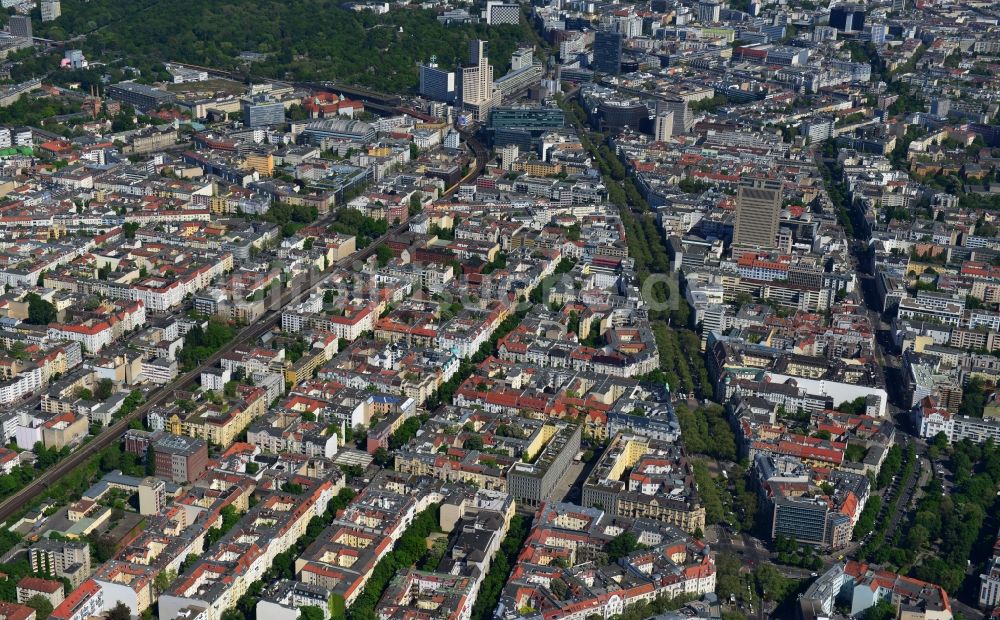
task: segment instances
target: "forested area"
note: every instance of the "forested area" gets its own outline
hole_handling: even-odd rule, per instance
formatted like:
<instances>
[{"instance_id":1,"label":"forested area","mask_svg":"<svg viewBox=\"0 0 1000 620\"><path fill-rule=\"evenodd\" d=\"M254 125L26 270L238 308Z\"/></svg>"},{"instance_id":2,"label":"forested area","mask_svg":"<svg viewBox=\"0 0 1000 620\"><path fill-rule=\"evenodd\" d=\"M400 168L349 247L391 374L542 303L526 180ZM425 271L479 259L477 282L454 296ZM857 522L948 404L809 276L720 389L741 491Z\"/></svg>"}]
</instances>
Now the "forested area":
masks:
<instances>
[{"instance_id":1,"label":"forested area","mask_svg":"<svg viewBox=\"0 0 1000 620\"><path fill-rule=\"evenodd\" d=\"M46 98L22 97L11 104L0 108L0 123L7 124L11 123L33 125L39 125L43 120L54 116L75 113L80 111L80 103L50 97Z\"/></svg>"},{"instance_id":2,"label":"forested area","mask_svg":"<svg viewBox=\"0 0 1000 620\"><path fill-rule=\"evenodd\" d=\"M434 11L408 7L382 15L345 9L338 0L189 0L182 2L159 0L132 2L121 0L64 0L60 19L43 24L36 20L36 35L61 40L87 33L81 45L89 58L111 61L116 58L142 71L141 79L165 78L163 61L178 61L222 68L238 68L238 55L244 51L266 54L267 59L252 66L254 74L301 80L330 80L395 92L415 89L419 79L417 64L435 54L442 65L450 68L467 61L468 42L476 38L489 39L491 60L499 76L508 69L509 57L519 43L532 40L529 25L444 25L438 22Z\"/></svg>"}]
</instances>

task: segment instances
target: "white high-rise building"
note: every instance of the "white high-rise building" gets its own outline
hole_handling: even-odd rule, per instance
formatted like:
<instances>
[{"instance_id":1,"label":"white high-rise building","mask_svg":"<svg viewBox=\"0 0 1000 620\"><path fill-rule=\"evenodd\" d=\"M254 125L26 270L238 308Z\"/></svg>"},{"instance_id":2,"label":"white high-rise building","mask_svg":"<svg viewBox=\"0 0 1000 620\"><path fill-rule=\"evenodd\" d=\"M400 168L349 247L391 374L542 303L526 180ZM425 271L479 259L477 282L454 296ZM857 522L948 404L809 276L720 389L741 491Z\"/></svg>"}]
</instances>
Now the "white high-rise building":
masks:
<instances>
[{"instance_id":1,"label":"white high-rise building","mask_svg":"<svg viewBox=\"0 0 1000 620\"><path fill-rule=\"evenodd\" d=\"M483 14L483 17L487 24L492 25L505 24L516 25L519 23L520 11L520 5L516 3L505 2L494 0L489 0L486 4Z\"/></svg>"},{"instance_id":2,"label":"white high-rise building","mask_svg":"<svg viewBox=\"0 0 1000 620\"><path fill-rule=\"evenodd\" d=\"M499 148L499 152L501 159L501 168L504 170L511 170L514 162L519 155L519 147L513 144L511 145L507 145Z\"/></svg>"},{"instance_id":3,"label":"white high-rise building","mask_svg":"<svg viewBox=\"0 0 1000 620\"><path fill-rule=\"evenodd\" d=\"M488 98L492 91L493 79L493 67L489 64L488 55L488 42L481 40L472 40L470 44L470 55L469 66L463 70L463 101L471 103L478 102Z\"/></svg>"},{"instance_id":4,"label":"white high-rise building","mask_svg":"<svg viewBox=\"0 0 1000 620\"><path fill-rule=\"evenodd\" d=\"M672 112L672 135L678 135L683 134L690 130L693 123L693 117L686 101L682 100L674 101L663 101L661 110Z\"/></svg>"},{"instance_id":5,"label":"white high-rise building","mask_svg":"<svg viewBox=\"0 0 1000 620\"><path fill-rule=\"evenodd\" d=\"M41 20L43 22L55 21L61 14L61 4L60 0L41 0L40 4Z\"/></svg>"},{"instance_id":6,"label":"white high-rise building","mask_svg":"<svg viewBox=\"0 0 1000 620\"><path fill-rule=\"evenodd\" d=\"M560 42L559 51L559 59L565 63L574 58L578 54L586 49L587 43L585 35L581 32L576 32L570 31L564 39Z\"/></svg>"},{"instance_id":7,"label":"white high-rise building","mask_svg":"<svg viewBox=\"0 0 1000 620\"><path fill-rule=\"evenodd\" d=\"M661 111L656 116L654 128L654 139L658 142L665 142L669 140L673 134L673 122L674 116L672 111Z\"/></svg>"},{"instance_id":8,"label":"white high-rise building","mask_svg":"<svg viewBox=\"0 0 1000 620\"><path fill-rule=\"evenodd\" d=\"M699 22L703 24L712 23L716 23L720 21L721 13L721 4L715 0L706 0L699 3L698 8L698 16Z\"/></svg>"},{"instance_id":9,"label":"white high-rise building","mask_svg":"<svg viewBox=\"0 0 1000 620\"><path fill-rule=\"evenodd\" d=\"M642 28L643 22L641 16L631 13L623 16L616 16L614 19L614 31L622 34L625 39L638 37L642 36Z\"/></svg>"},{"instance_id":10,"label":"white high-rise building","mask_svg":"<svg viewBox=\"0 0 1000 620\"><path fill-rule=\"evenodd\" d=\"M512 54L511 61L511 71L516 71L516 70L532 66L534 62L533 54L534 50L532 47L523 47L518 49Z\"/></svg>"}]
</instances>

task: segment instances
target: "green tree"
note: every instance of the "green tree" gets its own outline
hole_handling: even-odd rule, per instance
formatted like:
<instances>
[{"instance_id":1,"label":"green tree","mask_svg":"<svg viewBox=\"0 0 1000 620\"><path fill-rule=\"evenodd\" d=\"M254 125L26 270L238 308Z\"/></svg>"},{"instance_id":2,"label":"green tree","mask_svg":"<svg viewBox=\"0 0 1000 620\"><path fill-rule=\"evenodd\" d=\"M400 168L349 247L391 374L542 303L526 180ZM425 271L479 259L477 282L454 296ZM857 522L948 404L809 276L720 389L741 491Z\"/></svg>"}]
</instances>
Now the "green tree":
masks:
<instances>
[{"instance_id":1,"label":"green tree","mask_svg":"<svg viewBox=\"0 0 1000 620\"><path fill-rule=\"evenodd\" d=\"M112 558L117 550L117 545L116 541L106 536L98 535L93 533L88 536L88 541L95 556L99 563L105 562Z\"/></svg>"},{"instance_id":2,"label":"green tree","mask_svg":"<svg viewBox=\"0 0 1000 620\"><path fill-rule=\"evenodd\" d=\"M116 449L117 450L112 450L102 451L101 458L101 464L100 466L102 471L112 471L121 468L121 451Z\"/></svg>"},{"instance_id":3,"label":"green tree","mask_svg":"<svg viewBox=\"0 0 1000 620\"><path fill-rule=\"evenodd\" d=\"M840 404L837 408L838 411L857 415L863 414L866 410L866 397L862 396L850 401L846 401Z\"/></svg>"},{"instance_id":4,"label":"green tree","mask_svg":"<svg viewBox=\"0 0 1000 620\"><path fill-rule=\"evenodd\" d=\"M610 541L607 545L606 549L610 562L615 562L620 558L624 557L636 550L639 546L638 540L636 536L630 532L622 532Z\"/></svg>"},{"instance_id":5,"label":"green tree","mask_svg":"<svg viewBox=\"0 0 1000 620\"><path fill-rule=\"evenodd\" d=\"M105 378L99 381L96 387L94 394L97 400L102 401L102 402L108 399L112 395L114 388L114 383L111 379Z\"/></svg>"},{"instance_id":6,"label":"green tree","mask_svg":"<svg viewBox=\"0 0 1000 620\"><path fill-rule=\"evenodd\" d=\"M206 533L206 548L214 544L236 525L239 520L239 516L236 510L231 504L222 508L220 511L221 520L218 527L209 528ZM286 484L284 490L288 491L288 484Z\"/></svg>"},{"instance_id":7,"label":"green tree","mask_svg":"<svg viewBox=\"0 0 1000 620\"><path fill-rule=\"evenodd\" d=\"M421 426L421 420L418 418L409 418L389 437L389 449L395 450L406 444L411 439L415 437Z\"/></svg>"},{"instance_id":8,"label":"green tree","mask_svg":"<svg viewBox=\"0 0 1000 620\"><path fill-rule=\"evenodd\" d=\"M153 451L153 447L150 445L147 449L144 459L144 463L145 473L147 476L151 476L155 475L156 466L155 463L155 456Z\"/></svg>"},{"instance_id":9,"label":"green tree","mask_svg":"<svg viewBox=\"0 0 1000 620\"><path fill-rule=\"evenodd\" d=\"M720 598L727 599L732 595L738 596L742 594L745 587L740 577L741 564L735 556L727 554L718 554L716 558L717 584L716 591Z\"/></svg>"},{"instance_id":10,"label":"green tree","mask_svg":"<svg viewBox=\"0 0 1000 620\"><path fill-rule=\"evenodd\" d=\"M854 529L853 534L855 540L862 539L872 532L875 525L875 521L881 509L882 501L880 496L874 495L866 502L864 509L859 517Z\"/></svg>"},{"instance_id":11,"label":"green tree","mask_svg":"<svg viewBox=\"0 0 1000 620\"><path fill-rule=\"evenodd\" d=\"M412 217L418 214L422 211L422 196L421 192L415 192L410 196L408 208L408 215Z\"/></svg>"},{"instance_id":12,"label":"green tree","mask_svg":"<svg viewBox=\"0 0 1000 620\"><path fill-rule=\"evenodd\" d=\"M906 547L915 551L920 549L929 541L929 532L927 528L922 525L916 524L908 530L906 537Z\"/></svg>"},{"instance_id":13,"label":"green tree","mask_svg":"<svg viewBox=\"0 0 1000 620\"><path fill-rule=\"evenodd\" d=\"M557 600L565 600L568 589L566 582L561 579L558 578L550 580L549 587L550 590Z\"/></svg>"},{"instance_id":14,"label":"green tree","mask_svg":"<svg viewBox=\"0 0 1000 620\"><path fill-rule=\"evenodd\" d=\"M983 417L983 414L987 398L983 382L980 378L976 377L970 380L963 390L962 400L958 414L973 417Z\"/></svg>"},{"instance_id":15,"label":"green tree","mask_svg":"<svg viewBox=\"0 0 1000 620\"><path fill-rule=\"evenodd\" d=\"M380 267L385 267L394 255L392 251L388 246L384 245L380 245L376 250L376 254L378 263Z\"/></svg>"},{"instance_id":16,"label":"green tree","mask_svg":"<svg viewBox=\"0 0 1000 620\"><path fill-rule=\"evenodd\" d=\"M695 459L692 464L695 480L698 485L705 511L706 523L715 524L723 520L725 511L718 485L708 469L703 459Z\"/></svg>"},{"instance_id":17,"label":"green tree","mask_svg":"<svg viewBox=\"0 0 1000 620\"><path fill-rule=\"evenodd\" d=\"M896 608L888 598L881 598L877 603L866 611L864 615L864 620L892 620L896 618L897 612Z\"/></svg>"},{"instance_id":18,"label":"green tree","mask_svg":"<svg viewBox=\"0 0 1000 620\"><path fill-rule=\"evenodd\" d=\"M373 455L374 462L381 467L389 467L393 461L393 457L385 448L379 447Z\"/></svg>"},{"instance_id":19,"label":"green tree","mask_svg":"<svg viewBox=\"0 0 1000 620\"><path fill-rule=\"evenodd\" d=\"M299 608L299 616L300 620L325 620L325 616L322 608L309 605L311 606L303 606Z\"/></svg>"},{"instance_id":20,"label":"green tree","mask_svg":"<svg viewBox=\"0 0 1000 620\"><path fill-rule=\"evenodd\" d=\"M27 294L28 304L28 314L27 323L37 325L47 325L56 321L57 313L54 305L38 296L35 292Z\"/></svg>"},{"instance_id":21,"label":"green tree","mask_svg":"<svg viewBox=\"0 0 1000 620\"><path fill-rule=\"evenodd\" d=\"M157 594L164 593L177 577L177 571L170 569L166 569L158 573L154 579L154 588Z\"/></svg>"},{"instance_id":22,"label":"green tree","mask_svg":"<svg viewBox=\"0 0 1000 620\"><path fill-rule=\"evenodd\" d=\"M356 244L359 249L368 247L373 240L385 234L388 229L388 223L384 220L376 220L353 208L341 208L337 213L329 231L356 236Z\"/></svg>"},{"instance_id":23,"label":"green tree","mask_svg":"<svg viewBox=\"0 0 1000 620\"><path fill-rule=\"evenodd\" d=\"M36 611L36 618L39 620L46 620L52 612L54 608L48 599L44 596L40 594L36 594L26 601L26 605Z\"/></svg>"},{"instance_id":24,"label":"green tree","mask_svg":"<svg viewBox=\"0 0 1000 620\"><path fill-rule=\"evenodd\" d=\"M754 579L762 596L767 600L776 601L783 601L795 586L795 581L784 577L773 564L761 564L753 572Z\"/></svg>"},{"instance_id":25,"label":"green tree","mask_svg":"<svg viewBox=\"0 0 1000 620\"><path fill-rule=\"evenodd\" d=\"M330 616L331 620L346 620L346 607L344 599L342 595L334 593L331 596L329 603Z\"/></svg>"}]
</instances>

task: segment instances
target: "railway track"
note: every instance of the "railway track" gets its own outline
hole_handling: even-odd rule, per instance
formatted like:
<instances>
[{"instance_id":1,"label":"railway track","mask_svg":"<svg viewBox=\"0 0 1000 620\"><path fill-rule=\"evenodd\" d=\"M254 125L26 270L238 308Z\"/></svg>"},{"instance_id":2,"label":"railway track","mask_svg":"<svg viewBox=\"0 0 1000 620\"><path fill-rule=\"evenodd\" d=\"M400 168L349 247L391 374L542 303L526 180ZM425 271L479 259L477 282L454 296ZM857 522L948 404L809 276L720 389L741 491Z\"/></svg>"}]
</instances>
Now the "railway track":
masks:
<instances>
[{"instance_id":1,"label":"railway track","mask_svg":"<svg viewBox=\"0 0 1000 620\"><path fill-rule=\"evenodd\" d=\"M399 96L378 92L361 87L340 85L333 82L300 82L283 80L268 76L249 74L243 74L228 70L186 63L174 62L172 64L206 72L210 76L224 78L241 82L248 77L254 80L287 84L297 87L338 93L384 109L391 109L399 105L401 100Z\"/></svg>"}]
</instances>

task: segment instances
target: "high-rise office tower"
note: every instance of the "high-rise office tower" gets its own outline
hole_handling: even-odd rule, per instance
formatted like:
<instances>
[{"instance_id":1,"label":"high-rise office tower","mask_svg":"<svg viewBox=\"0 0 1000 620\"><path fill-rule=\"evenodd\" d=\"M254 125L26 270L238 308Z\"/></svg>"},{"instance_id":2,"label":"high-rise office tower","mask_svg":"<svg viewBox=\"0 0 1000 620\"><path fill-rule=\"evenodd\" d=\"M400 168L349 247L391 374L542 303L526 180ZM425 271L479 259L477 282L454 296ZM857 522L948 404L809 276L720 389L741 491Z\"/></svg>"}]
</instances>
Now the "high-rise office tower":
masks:
<instances>
[{"instance_id":1,"label":"high-rise office tower","mask_svg":"<svg viewBox=\"0 0 1000 620\"><path fill-rule=\"evenodd\" d=\"M660 111L668 111L672 113L672 135L678 135L683 134L690 130L693 124L693 117L686 100L673 100L671 101L664 101L657 105Z\"/></svg>"},{"instance_id":2,"label":"high-rise office tower","mask_svg":"<svg viewBox=\"0 0 1000 620\"><path fill-rule=\"evenodd\" d=\"M699 22L703 24L716 23L720 21L721 13L721 4L716 0L702 0L698 6L698 16Z\"/></svg>"},{"instance_id":3,"label":"high-rise office tower","mask_svg":"<svg viewBox=\"0 0 1000 620\"><path fill-rule=\"evenodd\" d=\"M518 25L520 16L520 5L517 3L504 2L493 0L489 0L483 12L483 18L486 23L492 25L505 24Z\"/></svg>"},{"instance_id":4,"label":"high-rise office tower","mask_svg":"<svg viewBox=\"0 0 1000 620\"><path fill-rule=\"evenodd\" d=\"M455 97L456 84L455 83L455 72L440 69L436 61L436 57L432 56L428 64L420 66L420 80L419 91L421 95L439 101L453 101Z\"/></svg>"},{"instance_id":5,"label":"high-rise office tower","mask_svg":"<svg viewBox=\"0 0 1000 620\"><path fill-rule=\"evenodd\" d=\"M30 38L32 37L32 26L30 16L18 15L12 15L9 19L9 31L12 36Z\"/></svg>"},{"instance_id":6,"label":"high-rise office tower","mask_svg":"<svg viewBox=\"0 0 1000 620\"><path fill-rule=\"evenodd\" d=\"M733 237L733 245L769 248L775 247L777 239L782 201L782 181L770 179L742 178L740 184L737 197L736 218Z\"/></svg>"},{"instance_id":7,"label":"high-rise office tower","mask_svg":"<svg viewBox=\"0 0 1000 620\"><path fill-rule=\"evenodd\" d=\"M285 111L283 103L272 99L265 94L244 98L241 102L244 126L251 128L280 125L285 123Z\"/></svg>"},{"instance_id":8,"label":"high-rise office tower","mask_svg":"<svg viewBox=\"0 0 1000 620\"><path fill-rule=\"evenodd\" d=\"M620 16L615 16L612 21L613 31L620 33L625 39L642 36L643 22L642 17L634 13Z\"/></svg>"},{"instance_id":9,"label":"high-rise office tower","mask_svg":"<svg viewBox=\"0 0 1000 620\"><path fill-rule=\"evenodd\" d=\"M514 162L519 157L519 146L511 144L513 145L507 145L499 148L499 152L501 159L501 168L504 170L511 170Z\"/></svg>"},{"instance_id":10,"label":"high-rise office tower","mask_svg":"<svg viewBox=\"0 0 1000 620\"><path fill-rule=\"evenodd\" d=\"M489 50L488 42L481 40L472 40L469 46L469 66L477 70L474 74L470 74L474 80L469 89L462 91L467 101L477 101L489 95L493 82L493 68L489 63L488 54Z\"/></svg>"},{"instance_id":11,"label":"high-rise office tower","mask_svg":"<svg viewBox=\"0 0 1000 620\"><path fill-rule=\"evenodd\" d=\"M667 142L673 134L673 123L674 117L673 112L666 110L658 112L655 119L654 128L654 139L659 142Z\"/></svg>"},{"instance_id":12,"label":"high-rise office tower","mask_svg":"<svg viewBox=\"0 0 1000 620\"><path fill-rule=\"evenodd\" d=\"M485 122L489 116L489 110L500 103L499 91L495 89L493 77L493 67L489 64L488 53L488 42L481 40L472 40L470 44L470 55L469 66L461 68L461 100L465 109L472 112L477 121Z\"/></svg>"},{"instance_id":13,"label":"high-rise office tower","mask_svg":"<svg viewBox=\"0 0 1000 620\"><path fill-rule=\"evenodd\" d=\"M852 4L843 4L830 8L829 26L843 32L858 32L862 31L865 23L865 11L863 6Z\"/></svg>"},{"instance_id":14,"label":"high-rise office tower","mask_svg":"<svg viewBox=\"0 0 1000 620\"><path fill-rule=\"evenodd\" d=\"M883 24L869 24L864 27L861 37L862 40L869 40L876 44L880 44L885 43L888 32L887 26Z\"/></svg>"},{"instance_id":15,"label":"high-rise office tower","mask_svg":"<svg viewBox=\"0 0 1000 620\"><path fill-rule=\"evenodd\" d=\"M623 35L619 33L610 31L597 31L595 35L593 50L593 67L596 72L612 75L619 75L621 67Z\"/></svg>"}]
</instances>

